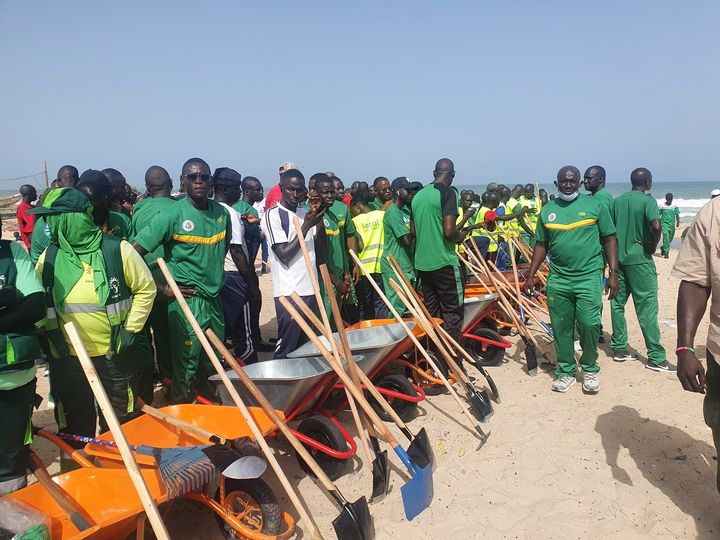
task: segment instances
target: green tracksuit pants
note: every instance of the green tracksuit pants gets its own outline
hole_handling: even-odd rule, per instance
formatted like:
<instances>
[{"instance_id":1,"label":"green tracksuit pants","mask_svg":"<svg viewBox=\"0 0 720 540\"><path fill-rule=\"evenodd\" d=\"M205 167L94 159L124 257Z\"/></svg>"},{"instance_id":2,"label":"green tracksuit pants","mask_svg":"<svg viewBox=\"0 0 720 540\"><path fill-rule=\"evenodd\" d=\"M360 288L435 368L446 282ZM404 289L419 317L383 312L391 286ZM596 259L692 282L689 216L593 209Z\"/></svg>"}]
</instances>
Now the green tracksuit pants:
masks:
<instances>
[{"instance_id":1,"label":"green tracksuit pants","mask_svg":"<svg viewBox=\"0 0 720 540\"><path fill-rule=\"evenodd\" d=\"M130 365L130 375L132 386L135 390L138 396L147 404L152 404L154 393L154 383L153 379L154 371L154 363L151 337L147 331L143 330L136 335L134 345L131 351L128 353Z\"/></svg>"},{"instance_id":2,"label":"green tracksuit pants","mask_svg":"<svg viewBox=\"0 0 720 540\"><path fill-rule=\"evenodd\" d=\"M665 350L660 341L660 332L658 320L658 288L656 267L653 261L648 261L643 263L634 265L620 265L618 274L619 288L618 295L611 302L612 328L612 335L611 346L614 351L626 351L628 342L627 326L625 316L625 306L631 294L639 324L644 338L649 360L655 364L660 364L666 360Z\"/></svg>"},{"instance_id":3,"label":"green tracksuit pants","mask_svg":"<svg viewBox=\"0 0 720 540\"><path fill-rule=\"evenodd\" d=\"M574 331L576 327L583 351L579 362L585 372L599 372L597 344L601 329L602 285L602 271L568 278L551 273L547 284L547 300L554 336L557 366L556 377L575 376L577 368L574 350Z\"/></svg>"},{"instance_id":4,"label":"green tracksuit pants","mask_svg":"<svg viewBox=\"0 0 720 540\"><path fill-rule=\"evenodd\" d=\"M171 403L192 403L198 393L211 400L220 403L215 385L209 381L209 377L217 372L206 355L199 340L176 300L168 305L168 326L171 340L171 352L173 360L173 371L171 391ZM211 328L220 340L224 340L224 318L219 296L208 298L197 295L186 299L188 305L203 331Z\"/></svg>"},{"instance_id":5,"label":"green tracksuit pants","mask_svg":"<svg viewBox=\"0 0 720 540\"><path fill-rule=\"evenodd\" d=\"M170 349L170 338L168 326L168 299L165 297L158 297L155 301L147 323L145 329L149 337L152 329L152 343L154 348L158 371L161 377L172 379L172 370L173 364Z\"/></svg>"},{"instance_id":6,"label":"green tracksuit pants","mask_svg":"<svg viewBox=\"0 0 720 540\"><path fill-rule=\"evenodd\" d=\"M0 424L3 430L3 434L0 438L0 496L26 486L26 473L29 445L32 441L31 419L33 406L36 400L36 379L34 378L29 382L22 386L9 390L0 390Z\"/></svg>"},{"instance_id":7,"label":"green tracksuit pants","mask_svg":"<svg viewBox=\"0 0 720 540\"><path fill-rule=\"evenodd\" d=\"M672 225L662 225L662 240L661 255L665 256L669 255L670 246L675 235L676 228L674 224Z\"/></svg>"}]
</instances>

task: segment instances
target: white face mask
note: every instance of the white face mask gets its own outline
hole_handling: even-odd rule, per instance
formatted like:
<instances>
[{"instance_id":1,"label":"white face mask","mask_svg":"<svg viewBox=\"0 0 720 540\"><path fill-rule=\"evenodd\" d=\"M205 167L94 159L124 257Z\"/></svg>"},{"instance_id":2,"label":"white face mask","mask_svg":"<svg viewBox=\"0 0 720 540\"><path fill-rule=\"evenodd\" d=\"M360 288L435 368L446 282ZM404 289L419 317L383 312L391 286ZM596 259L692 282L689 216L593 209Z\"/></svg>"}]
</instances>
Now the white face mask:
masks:
<instances>
[{"instance_id":1,"label":"white face mask","mask_svg":"<svg viewBox=\"0 0 720 540\"><path fill-rule=\"evenodd\" d=\"M565 194L561 192L558 192L558 194L559 198L565 201L570 202L576 199L579 195L579 191L577 191L571 194Z\"/></svg>"}]
</instances>

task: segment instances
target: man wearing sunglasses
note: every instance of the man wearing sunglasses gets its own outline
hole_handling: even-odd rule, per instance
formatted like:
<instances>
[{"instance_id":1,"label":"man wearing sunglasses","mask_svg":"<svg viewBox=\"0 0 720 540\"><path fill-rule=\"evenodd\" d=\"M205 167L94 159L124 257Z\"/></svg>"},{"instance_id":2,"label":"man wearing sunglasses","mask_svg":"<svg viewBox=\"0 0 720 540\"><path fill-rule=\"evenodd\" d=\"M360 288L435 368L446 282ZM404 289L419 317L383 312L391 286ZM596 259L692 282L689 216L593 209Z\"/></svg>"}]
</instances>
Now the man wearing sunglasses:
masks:
<instances>
[{"instance_id":1,"label":"man wearing sunglasses","mask_svg":"<svg viewBox=\"0 0 720 540\"><path fill-rule=\"evenodd\" d=\"M181 178L188 196L179 201L165 212L158 215L149 226L139 232L132 244L142 256L164 245L164 256L171 272L195 317L203 330L211 328L220 339L224 339L224 317L219 295L225 281L224 262L232 234L231 223L227 212L220 203L207 199L211 189L210 166L201 158L192 158L183 165ZM177 302L171 300L168 309L168 325L173 363L171 403L188 403L193 401L198 393L217 401L216 389L207 379L214 370L203 352L199 341ZM170 298L174 295L167 284L158 284L158 292Z\"/></svg>"}]
</instances>

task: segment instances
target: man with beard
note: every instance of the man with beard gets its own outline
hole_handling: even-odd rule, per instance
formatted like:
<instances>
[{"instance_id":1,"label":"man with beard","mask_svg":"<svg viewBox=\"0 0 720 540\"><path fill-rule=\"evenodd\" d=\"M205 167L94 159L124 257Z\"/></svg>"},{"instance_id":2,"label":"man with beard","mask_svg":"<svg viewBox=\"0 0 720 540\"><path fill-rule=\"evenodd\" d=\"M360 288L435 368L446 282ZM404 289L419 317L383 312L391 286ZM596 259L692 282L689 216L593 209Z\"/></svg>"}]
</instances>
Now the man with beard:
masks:
<instances>
[{"instance_id":1,"label":"man with beard","mask_svg":"<svg viewBox=\"0 0 720 540\"><path fill-rule=\"evenodd\" d=\"M603 288L602 284L604 264L602 254L603 250L609 265L609 275L606 288L609 298L614 298L618 289L618 271L616 230L607 207L594 198L579 195L580 171L572 166L564 166L557 174L558 198L543 208L538 218L536 240L529 271L523 287L527 294L533 294L533 278L549 250L552 254L547 285L547 300L555 341L557 371L551 390L565 393L576 381L577 366L574 354L573 338L576 325L583 353L580 359L583 375L583 391L594 394L599 391L597 342L600 332L600 318Z\"/></svg>"}]
</instances>

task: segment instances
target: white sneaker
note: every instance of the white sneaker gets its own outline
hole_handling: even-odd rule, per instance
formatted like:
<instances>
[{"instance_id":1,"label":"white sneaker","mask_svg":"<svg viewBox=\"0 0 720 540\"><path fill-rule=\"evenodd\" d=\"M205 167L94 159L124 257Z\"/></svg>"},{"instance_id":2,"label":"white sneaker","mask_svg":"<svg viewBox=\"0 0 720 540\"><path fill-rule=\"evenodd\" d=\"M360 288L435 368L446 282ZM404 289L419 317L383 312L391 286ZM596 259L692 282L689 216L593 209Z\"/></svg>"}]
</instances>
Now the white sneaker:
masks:
<instances>
[{"instance_id":1,"label":"white sneaker","mask_svg":"<svg viewBox=\"0 0 720 540\"><path fill-rule=\"evenodd\" d=\"M557 392L564 393L568 391L570 387L574 385L577 382L575 376L563 376L565 377L560 377L555 380L552 385L552 390Z\"/></svg>"},{"instance_id":2,"label":"white sneaker","mask_svg":"<svg viewBox=\"0 0 720 540\"><path fill-rule=\"evenodd\" d=\"M613 360L616 362L624 362L629 360L632 361L639 359L636 355L632 354L627 351L616 351L613 355Z\"/></svg>"},{"instance_id":3,"label":"white sneaker","mask_svg":"<svg viewBox=\"0 0 720 540\"><path fill-rule=\"evenodd\" d=\"M582 353L582 348L579 340L575 340L574 343L574 348L575 352L580 353Z\"/></svg>"},{"instance_id":4,"label":"white sneaker","mask_svg":"<svg viewBox=\"0 0 720 540\"><path fill-rule=\"evenodd\" d=\"M590 393L594 394L598 393L599 389L599 380L598 373L583 371L583 389L586 393Z\"/></svg>"}]
</instances>

